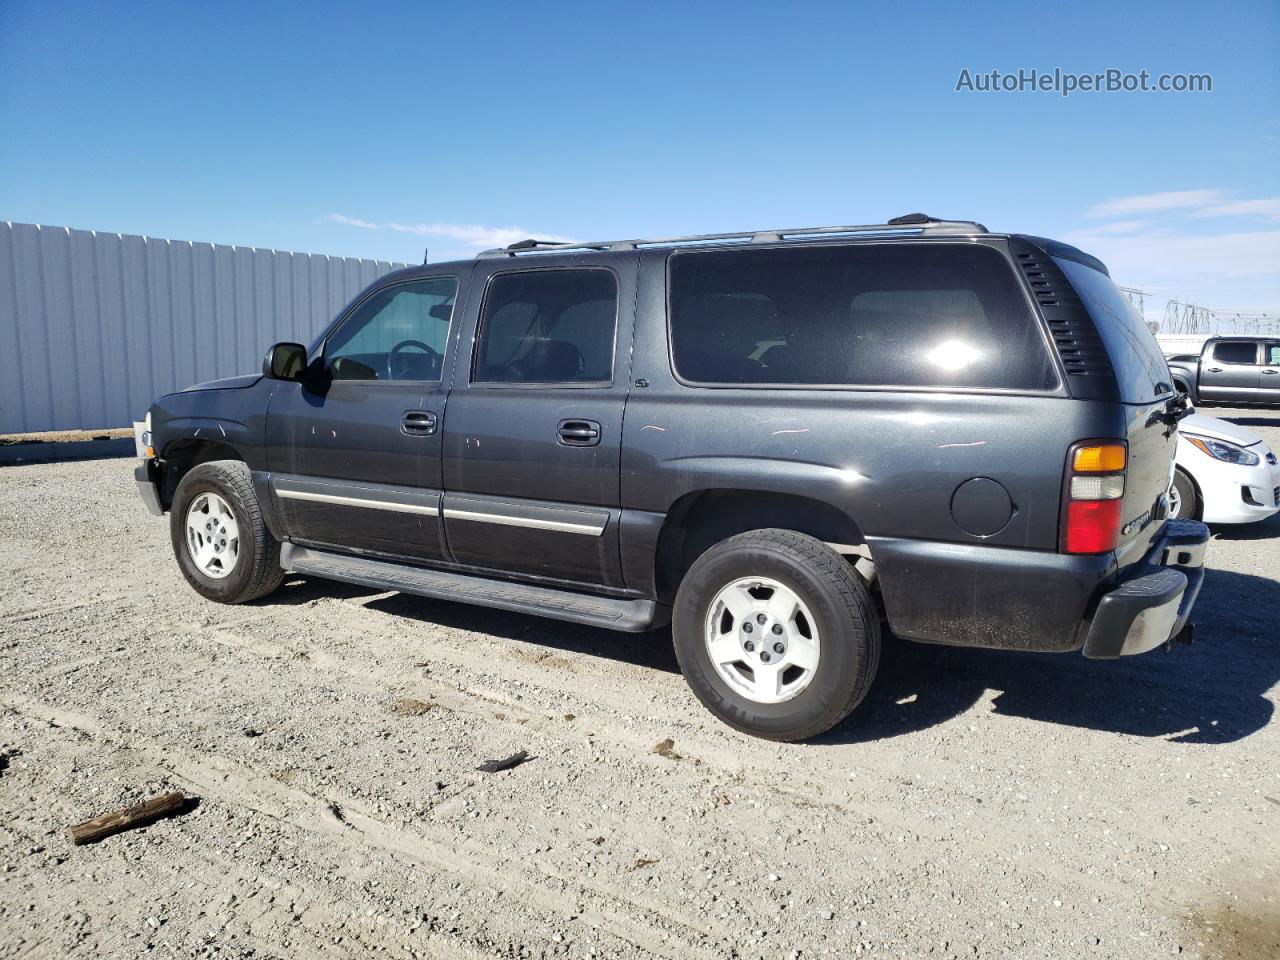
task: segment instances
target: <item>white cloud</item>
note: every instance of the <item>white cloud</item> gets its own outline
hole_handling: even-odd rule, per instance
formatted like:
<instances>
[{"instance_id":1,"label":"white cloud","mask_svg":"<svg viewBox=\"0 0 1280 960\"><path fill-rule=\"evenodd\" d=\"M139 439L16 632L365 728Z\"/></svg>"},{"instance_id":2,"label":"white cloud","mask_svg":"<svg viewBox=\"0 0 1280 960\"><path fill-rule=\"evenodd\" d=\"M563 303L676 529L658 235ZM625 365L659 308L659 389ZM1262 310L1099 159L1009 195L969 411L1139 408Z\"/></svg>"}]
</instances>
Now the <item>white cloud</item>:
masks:
<instances>
[{"instance_id":1,"label":"white cloud","mask_svg":"<svg viewBox=\"0 0 1280 960\"><path fill-rule=\"evenodd\" d=\"M367 229L374 230L378 229L378 224L356 218L349 217L339 213L330 213L322 219L341 224Z\"/></svg>"},{"instance_id":2,"label":"white cloud","mask_svg":"<svg viewBox=\"0 0 1280 960\"><path fill-rule=\"evenodd\" d=\"M1207 206L1195 211L1194 215L1198 217L1243 216L1256 215L1280 221L1280 197L1269 197L1251 200L1235 201Z\"/></svg>"},{"instance_id":3,"label":"white cloud","mask_svg":"<svg viewBox=\"0 0 1280 960\"><path fill-rule=\"evenodd\" d=\"M571 242L570 238L538 231L532 231L518 226L496 227L442 223L408 225L392 223L388 226L393 231L405 232L427 237L438 237L460 243L473 248L502 247L521 240L533 238L555 242Z\"/></svg>"},{"instance_id":4,"label":"white cloud","mask_svg":"<svg viewBox=\"0 0 1280 960\"><path fill-rule=\"evenodd\" d=\"M1141 288L1149 293L1146 304L1148 319L1159 319L1166 299L1192 302L1215 310L1280 314L1280 229L1258 225L1258 220L1280 222L1280 196L1241 200L1235 190L1199 189L1119 197L1097 204L1085 213L1090 218L1111 218L1111 222L1097 223L1065 235L1063 239L1104 260L1118 284ZM1234 229L1209 225L1209 218L1235 218Z\"/></svg>"},{"instance_id":5,"label":"white cloud","mask_svg":"<svg viewBox=\"0 0 1280 960\"><path fill-rule=\"evenodd\" d=\"M513 225L497 227L472 224L434 223L404 224L395 222L380 224L338 213L330 213L320 220L371 230L384 229L429 238L438 238L441 242L442 251L450 256L469 257L482 249L505 246L518 241L531 238L553 242L573 242L572 238Z\"/></svg>"},{"instance_id":6,"label":"white cloud","mask_svg":"<svg viewBox=\"0 0 1280 960\"><path fill-rule=\"evenodd\" d=\"M1153 295L1147 302L1148 319L1158 319L1166 298L1193 302L1215 309L1280 314L1280 230L1269 230L1199 235L1169 229L1149 230L1120 236L1088 229L1064 235L1062 239L1101 259L1118 284L1144 289Z\"/></svg>"},{"instance_id":7,"label":"white cloud","mask_svg":"<svg viewBox=\"0 0 1280 960\"><path fill-rule=\"evenodd\" d=\"M1132 281L1141 281L1141 275L1179 276L1211 274L1226 277L1275 276L1280 259L1280 231L1260 231L1204 235L1197 235L1167 231L1150 231L1140 234L1117 237L1086 230L1065 235L1064 240L1104 259L1114 276L1121 272L1132 275Z\"/></svg>"},{"instance_id":8,"label":"white cloud","mask_svg":"<svg viewBox=\"0 0 1280 960\"><path fill-rule=\"evenodd\" d=\"M1149 220L1125 220L1090 227L1087 232L1091 235L1112 235L1133 233L1146 228L1151 224Z\"/></svg>"},{"instance_id":9,"label":"white cloud","mask_svg":"<svg viewBox=\"0 0 1280 960\"><path fill-rule=\"evenodd\" d=\"M1227 192L1219 189L1198 189L1183 191L1171 191L1115 198L1096 205L1085 214L1091 217L1109 217L1201 207L1223 202Z\"/></svg>"}]
</instances>

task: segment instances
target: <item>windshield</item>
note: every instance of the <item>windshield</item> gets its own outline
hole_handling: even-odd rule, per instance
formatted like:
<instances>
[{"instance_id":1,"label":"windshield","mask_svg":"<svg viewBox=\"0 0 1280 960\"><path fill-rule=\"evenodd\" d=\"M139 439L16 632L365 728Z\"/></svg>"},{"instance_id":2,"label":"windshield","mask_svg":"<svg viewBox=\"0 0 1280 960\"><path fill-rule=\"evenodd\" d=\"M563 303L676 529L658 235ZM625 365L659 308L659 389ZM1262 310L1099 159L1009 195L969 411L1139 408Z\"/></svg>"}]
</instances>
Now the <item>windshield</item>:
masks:
<instances>
[{"instance_id":1,"label":"windshield","mask_svg":"<svg viewBox=\"0 0 1280 960\"><path fill-rule=\"evenodd\" d=\"M1055 261L1069 279L1093 320L1106 348L1117 377L1122 401L1128 403L1147 403L1171 394L1173 387L1167 363L1157 342L1143 319L1109 276L1093 268L1071 259L1055 257Z\"/></svg>"}]
</instances>

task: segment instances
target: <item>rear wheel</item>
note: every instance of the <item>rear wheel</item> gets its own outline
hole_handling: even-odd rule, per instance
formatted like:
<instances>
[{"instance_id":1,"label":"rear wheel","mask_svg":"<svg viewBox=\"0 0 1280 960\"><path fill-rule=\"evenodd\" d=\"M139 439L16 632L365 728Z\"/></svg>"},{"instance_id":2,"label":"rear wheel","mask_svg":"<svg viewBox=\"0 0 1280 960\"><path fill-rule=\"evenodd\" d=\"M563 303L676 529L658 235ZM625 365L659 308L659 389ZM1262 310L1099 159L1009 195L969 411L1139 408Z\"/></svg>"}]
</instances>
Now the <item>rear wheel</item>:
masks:
<instances>
[{"instance_id":1,"label":"rear wheel","mask_svg":"<svg viewBox=\"0 0 1280 960\"><path fill-rule=\"evenodd\" d=\"M170 511L171 542L182 574L196 591L208 599L224 603L242 603L265 595L276 589L285 577L279 563L280 545L265 526L247 465L240 461L223 460L204 463L191 469L178 485Z\"/></svg>"},{"instance_id":2,"label":"rear wheel","mask_svg":"<svg viewBox=\"0 0 1280 960\"><path fill-rule=\"evenodd\" d=\"M1173 518L1201 519L1203 508L1194 483L1188 473L1177 467L1169 492L1169 516Z\"/></svg>"},{"instance_id":3,"label":"rear wheel","mask_svg":"<svg viewBox=\"0 0 1280 960\"><path fill-rule=\"evenodd\" d=\"M744 732L773 740L796 741L816 736L843 720L863 699L877 670L880 648L879 620L868 592L847 561L815 538L787 530L757 530L727 539L706 551L692 566L679 587L673 613L673 637L682 672L695 694L719 719Z\"/></svg>"}]
</instances>

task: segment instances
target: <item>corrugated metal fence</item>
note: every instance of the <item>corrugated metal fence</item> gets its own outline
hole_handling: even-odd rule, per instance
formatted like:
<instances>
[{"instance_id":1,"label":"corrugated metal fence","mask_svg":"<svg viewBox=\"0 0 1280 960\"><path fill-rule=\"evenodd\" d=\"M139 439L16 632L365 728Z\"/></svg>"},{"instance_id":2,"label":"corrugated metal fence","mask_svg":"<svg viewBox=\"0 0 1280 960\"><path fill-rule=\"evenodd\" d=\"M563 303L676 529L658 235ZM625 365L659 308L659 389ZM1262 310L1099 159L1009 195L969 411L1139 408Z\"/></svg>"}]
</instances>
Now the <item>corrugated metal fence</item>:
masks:
<instances>
[{"instance_id":1,"label":"corrugated metal fence","mask_svg":"<svg viewBox=\"0 0 1280 960\"><path fill-rule=\"evenodd\" d=\"M169 240L7 222L0 224L0 434L125 426L141 416L156 397L199 382L258 370L267 346L287 339L306 343L367 284L404 264Z\"/></svg>"}]
</instances>

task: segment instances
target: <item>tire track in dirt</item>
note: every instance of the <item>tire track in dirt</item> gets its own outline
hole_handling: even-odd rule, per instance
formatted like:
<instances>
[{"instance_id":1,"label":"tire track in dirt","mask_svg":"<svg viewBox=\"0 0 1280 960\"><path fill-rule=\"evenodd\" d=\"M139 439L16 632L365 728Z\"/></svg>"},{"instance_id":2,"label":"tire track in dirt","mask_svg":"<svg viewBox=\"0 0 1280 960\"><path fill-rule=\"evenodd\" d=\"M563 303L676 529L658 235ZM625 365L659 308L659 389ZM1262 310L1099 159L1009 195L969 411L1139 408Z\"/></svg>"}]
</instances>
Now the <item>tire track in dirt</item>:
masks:
<instances>
[{"instance_id":1,"label":"tire track in dirt","mask_svg":"<svg viewBox=\"0 0 1280 960\"><path fill-rule=\"evenodd\" d=\"M657 957L714 956L699 941L728 933L666 911L640 908L640 916L631 916L619 909L638 906L559 874L532 875L543 864L529 859L504 858L494 850L480 847L443 830L421 828L411 831L391 825L373 815L354 798L321 796L280 783L277 779L220 756L195 756L174 743L132 743L89 716L9 693L0 702L28 717L54 723L142 755L158 769L193 787L196 795L247 809L264 817L359 852L371 842L384 853L438 870L442 869L472 884L496 888L540 913L575 917ZM557 895L547 891L549 880L555 880L568 889ZM680 941L672 946L653 934L661 929ZM565 904L596 902L581 914Z\"/></svg>"},{"instance_id":2,"label":"tire track in dirt","mask_svg":"<svg viewBox=\"0 0 1280 960\"><path fill-rule=\"evenodd\" d=\"M466 644L430 647L431 656L465 670L475 670L477 657L482 657L484 673L497 679L496 686L477 682L477 675L457 681L437 676L410 676L377 664L405 656L399 652L353 662L352 657L331 653L316 646L295 646L243 635L241 631L272 626L276 618L268 613L222 619L207 625L186 626L188 630L219 645L287 663L297 669L336 673L371 695L387 695L390 690L423 696L455 712L492 725L495 721L491 708L497 707L512 722L570 746L582 746L584 739L566 734L558 717L530 706L506 692L517 679L527 685L534 678L558 696L565 693L581 696L585 679L578 670L572 674L534 658L519 655L523 641L488 640L494 651L471 651ZM744 762L741 739L717 729L680 736L684 761L695 769L688 774L706 790L718 784L751 784L745 798L763 805L783 803L795 809L812 808L828 816L839 816L885 837L908 835L932 847L934 858L946 859L962 838L969 849L1009 863L1017 859L1027 843L1061 838L1051 826L1014 839L1006 836L995 813L966 825L922 819L917 809L852 790L848 780L829 770L814 775L811 764L796 764L785 754L805 752L805 747L762 745ZM619 695L611 684L609 704L592 700L590 715L581 718L597 735L585 741L591 750L608 752L614 764L646 763L657 732L643 733L627 706L642 714L653 709L653 696ZM309 624L311 634L337 629L383 648L399 649L405 628L397 617L347 600L313 606L308 612L321 622ZM1081 885L1080 874L1046 860L1035 867L1038 876L1057 885ZM1084 880L1097 896L1116 897L1125 891L1121 881L1095 875ZM468 792L466 788L450 794L430 812L442 816L459 808ZM689 729L692 725L665 723L663 729ZM624 829L627 820L621 817L612 825ZM935 769L949 764L934 757ZM648 909L661 910L657 903L646 903ZM682 683L675 695L685 695Z\"/></svg>"}]
</instances>

